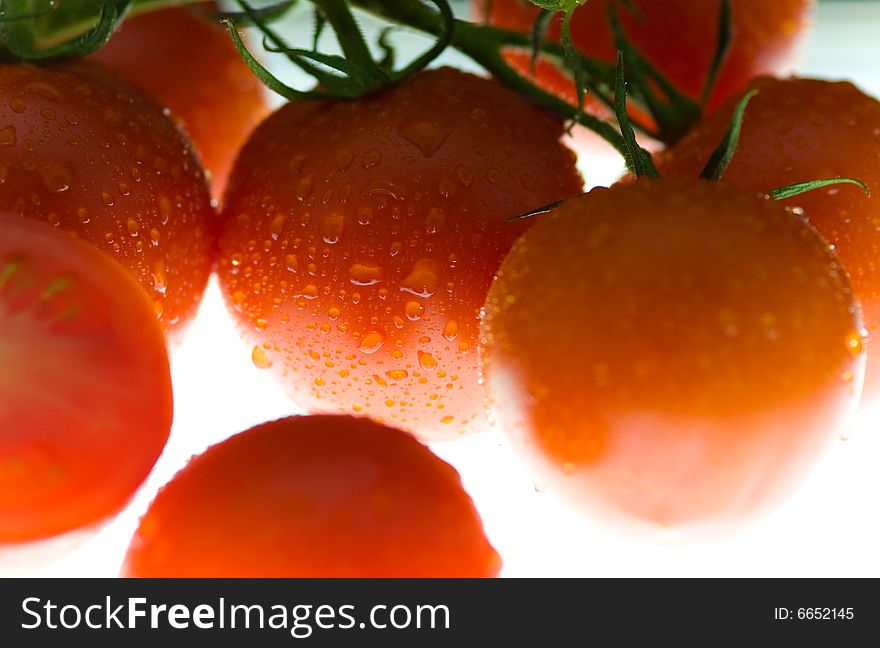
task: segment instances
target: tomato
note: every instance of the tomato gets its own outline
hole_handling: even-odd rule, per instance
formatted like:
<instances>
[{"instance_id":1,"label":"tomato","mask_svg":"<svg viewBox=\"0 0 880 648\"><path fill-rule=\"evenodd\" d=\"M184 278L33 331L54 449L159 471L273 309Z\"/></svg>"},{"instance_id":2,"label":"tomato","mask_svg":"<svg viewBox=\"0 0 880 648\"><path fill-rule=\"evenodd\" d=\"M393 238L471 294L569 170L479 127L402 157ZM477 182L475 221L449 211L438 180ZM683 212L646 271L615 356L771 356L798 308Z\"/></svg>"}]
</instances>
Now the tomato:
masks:
<instances>
[{"instance_id":1,"label":"tomato","mask_svg":"<svg viewBox=\"0 0 880 648\"><path fill-rule=\"evenodd\" d=\"M184 7L147 13L127 19L109 42L94 55L94 59L118 71L168 107L190 136L211 179L212 194L217 200L222 196L237 153L251 131L268 112L264 88L237 53L226 31Z\"/></svg>"},{"instance_id":2,"label":"tomato","mask_svg":"<svg viewBox=\"0 0 880 648\"><path fill-rule=\"evenodd\" d=\"M506 218L580 192L582 185L572 153L559 142L563 126L496 82L447 68L423 72L384 92L360 100L286 105L263 123L243 150L232 177L222 218L218 274L228 305L242 327L256 366L275 370L296 402L312 412L360 412L416 432L422 439L448 439L485 427L485 412L478 386L477 365L478 315L493 275L513 241L527 224L506 222Z\"/></svg>"},{"instance_id":3,"label":"tomato","mask_svg":"<svg viewBox=\"0 0 880 648\"><path fill-rule=\"evenodd\" d=\"M717 44L720 1L716 0L632 0L643 16L639 19L623 6L618 9L624 30L630 40L678 89L695 99L700 97ZM751 78L763 74L782 74L790 71L808 24L814 2L810 0L731 0L732 36L729 54L719 76L709 103L710 110L732 94L739 92ZM617 52L608 23L609 0L590 0L575 10L571 26L573 43L583 54L610 62L615 62ZM518 31L530 31L538 8L524 0L490 0L490 24ZM545 64L538 69L538 81L550 91L574 101L572 82L551 65ZM523 72L528 70L529 52L508 55ZM561 19L554 19L549 32L551 38L559 39ZM598 111L595 101L589 108Z\"/></svg>"},{"instance_id":4,"label":"tomato","mask_svg":"<svg viewBox=\"0 0 880 648\"><path fill-rule=\"evenodd\" d=\"M483 326L484 370L488 395L504 430L527 457L541 483L582 507L642 527L714 528L726 530L777 502L817 460L829 440L839 434L858 398L865 366L859 310L844 273L827 244L812 228L779 205L715 182L673 177L598 190L572 200L540 219L516 244L502 266L486 302Z\"/></svg>"},{"instance_id":5,"label":"tomato","mask_svg":"<svg viewBox=\"0 0 880 648\"><path fill-rule=\"evenodd\" d=\"M480 519L455 470L407 434L363 418L343 416L294 417L260 425L215 446L193 460L157 495L131 543L123 573L135 577L488 577L497 575L501 561L484 535Z\"/></svg>"},{"instance_id":6,"label":"tomato","mask_svg":"<svg viewBox=\"0 0 880 648\"><path fill-rule=\"evenodd\" d=\"M40 223L29 222L0 211L0 544L26 542L90 525L118 511L146 477L167 441L172 418L172 394L165 340L145 294L124 269L91 246Z\"/></svg>"},{"instance_id":7,"label":"tomato","mask_svg":"<svg viewBox=\"0 0 880 648\"><path fill-rule=\"evenodd\" d=\"M863 307L866 327L874 335L880 326L880 219L880 102L864 94L850 83L802 79L777 80L761 79L752 84L760 92L748 105L738 151L723 177L724 182L751 191L763 191L801 181L842 176L859 178L869 186L873 195L869 197L858 187L841 185L811 192L783 201L786 206L803 211L813 226L833 243ZM702 122L678 145L657 162L663 174L698 174L724 132L733 110L732 103ZM866 403L876 402L880 394L880 345L868 345L869 358L864 399Z\"/></svg>"},{"instance_id":8,"label":"tomato","mask_svg":"<svg viewBox=\"0 0 880 648\"><path fill-rule=\"evenodd\" d=\"M152 298L163 325L176 337L196 312L211 269L213 211L203 173L189 143L157 105L121 79L94 64L74 63L51 68L25 65L0 65L0 209L25 217L38 219L72 232L102 249L130 270Z\"/></svg>"}]
</instances>

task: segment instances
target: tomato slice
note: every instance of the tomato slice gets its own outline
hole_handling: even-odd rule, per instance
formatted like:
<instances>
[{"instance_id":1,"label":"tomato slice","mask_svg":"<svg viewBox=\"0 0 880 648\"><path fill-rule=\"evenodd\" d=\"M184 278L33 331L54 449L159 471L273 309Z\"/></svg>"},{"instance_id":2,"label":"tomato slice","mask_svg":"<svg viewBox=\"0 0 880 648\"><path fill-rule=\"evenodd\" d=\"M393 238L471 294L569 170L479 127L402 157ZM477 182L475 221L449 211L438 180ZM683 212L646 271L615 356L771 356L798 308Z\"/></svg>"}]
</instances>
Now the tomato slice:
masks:
<instances>
[{"instance_id":1,"label":"tomato slice","mask_svg":"<svg viewBox=\"0 0 880 648\"><path fill-rule=\"evenodd\" d=\"M144 292L120 265L93 247L47 225L0 213L0 543L17 543L47 537L95 523L121 509L148 474L166 444L172 419L172 396L168 358L163 334Z\"/></svg>"}]
</instances>

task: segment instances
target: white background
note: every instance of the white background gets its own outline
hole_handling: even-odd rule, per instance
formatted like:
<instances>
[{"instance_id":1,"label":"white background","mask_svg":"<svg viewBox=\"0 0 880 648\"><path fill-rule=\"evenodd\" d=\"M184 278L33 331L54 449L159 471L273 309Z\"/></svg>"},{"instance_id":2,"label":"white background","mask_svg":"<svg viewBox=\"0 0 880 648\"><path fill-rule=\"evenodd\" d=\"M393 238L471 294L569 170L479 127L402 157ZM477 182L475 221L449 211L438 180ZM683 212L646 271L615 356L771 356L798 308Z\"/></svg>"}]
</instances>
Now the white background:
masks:
<instances>
[{"instance_id":1,"label":"white background","mask_svg":"<svg viewBox=\"0 0 880 648\"><path fill-rule=\"evenodd\" d=\"M492 433L433 448L436 452L456 466L481 513L490 539L502 556L507 576L880 576L880 416L864 416L853 424L850 438L835 445L806 485L785 505L768 518L726 539L699 543L629 536L597 526L536 491L498 434ZM251 365L249 348L242 344L223 306L213 279L203 307L185 343L173 356L176 414L171 440L152 476L121 516L101 528L0 554L0 573L61 576L115 576L138 520L156 491L193 455L214 443L258 423L298 412L267 375ZM803 75L853 80L865 91L880 97L880 1L821 3L800 69ZM589 184L612 179L618 165L601 160L583 162ZM302 14L290 18L282 33L306 34L308 20ZM450 52L441 61L475 69Z\"/></svg>"}]
</instances>

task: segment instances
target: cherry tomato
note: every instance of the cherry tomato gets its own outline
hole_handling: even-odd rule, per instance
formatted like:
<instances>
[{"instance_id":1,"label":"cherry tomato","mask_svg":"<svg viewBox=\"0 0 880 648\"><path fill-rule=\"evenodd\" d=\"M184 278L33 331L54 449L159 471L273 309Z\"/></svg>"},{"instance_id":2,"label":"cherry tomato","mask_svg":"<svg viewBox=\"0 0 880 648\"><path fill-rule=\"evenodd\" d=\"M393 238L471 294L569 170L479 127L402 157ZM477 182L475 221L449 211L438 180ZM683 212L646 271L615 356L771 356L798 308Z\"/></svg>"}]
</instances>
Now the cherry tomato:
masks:
<instances>
[{"instance_id":1,"label":"cherry tomato","mask_svg":"<svg viewBox=\"0 0 880 648\"><path fill-rule=\"evenodd\" d=\"M119 72L167 106L192 139L210 176L213 196L218 199L222 196L237 153L252 130L268 112L264 89L237 52L225 30L184 7L147 13L127 19L109 42L94 55L94 59Z\"/></svg>"},{"instance_id":2,"label":"cherry tomato","mask_svg":"<svg viewBox=\"0 0 880 648\"><path fill-rule=\"evenodd\" d=\"M506 218L580 192L582 185L572 153L559 142L563 126L496 82L446 68L424 72L389 90L357 101L286 105L260 126L240 156L229 186L223 217L218 273L229 307L243 327L256 366L275 370L297 403L313 412L360 412L416 432L423 439L445 439L482 428L486 422L477 377L478 315L493 275L513 241L527 224L506 222Z\"/></svg>"},{"instance_id":3,"label":"cherry tomato","mask_svg":"<svg viewBox=\"0 0 880 648\"><path fill-rule=\"evenodd\" d=\"M846 278L828 244L808 225L777 204L720 184L683 177L596 190L566 203L539 221L514 245L488 295L483 325L484 367L488 394L504 430L529 459L540 482L583 508L644 527L704 527L729 530L734 523L765 509L792 488L844 425L859 396L865 363L860 314Z\"/></svg>"},{"instance_id":4,"label":"cherry tomato","mask_svg":"<svg viewBox=\"0 0 880 648\"><path fill-rule=\"evenodd\" d=\"M873 335L880 326L880 197L880 102L864 94L850 83L802 79L777 80L761 79L752 84L760 92L747 107L739 148L722 179L729 184L753 191L764 191L797 182L842 176L861 179L872 190L871 198L856 186L839 185L799 195L783 202L788 207L802 211L813 225L834 245L862 305L867 329ZM698 174L725 131L733 109L731 103L700 124L677 146L658 161L659 167L666 174ZM868 344L869 359L864 401L873 404L880 396L880 345Z\"/></svg>"},{"instance_id":5,"label":"cherry tomato","mask_svg":"<svg viewBox=\"0 0 880 648\"><path fill-rule=\"evenodd\" d=\"M120 510L146 477L167 441L172 418L172 395L165 341L148 299L127 272L106 256L68 234L0 212L0 544L26 542L90 525Z\"/></svg>"},{"instance_id":6,"label":"cherry tomato","mask_svg":"<svg viewBox=\"0 0 880 648\"><path fill-rule=\"evenodd\" d=\"M618 8L624 30L632 43L680 90L695 99L700 97L717 44L720 0L632 0L641 14L640 19L622 5ZM761 74L781 74L790 71L815 3L810 0L731 0L732 38L729 53L710 98L709 108L713 109L727 97L742 90L750 79ZM590 0L575 10L571 26L573 43L583 54L610 62L615 62L617 51L608 23L609 0ZM531 31L538 8L525 0L490 0L490 24L518 31ZM575 98L571 80L546 63L537 70L537 78L547 89L571 100ZM510 56L524 72L528 70L530 53L520 53ZM559 39L561 19L553 19L549 34L552 39ZM479 15L484 15L485 9L478 9ZM591 109L599 109L599 105L591 105Z\"/></svg>"},{"instance_id":7,"label":"cherry tomato","mask_svg":"<svg viewBox=\"0 0 880 648\"><path fill-rule=\"evenodd\" d=\"M260 425L215 446L193 460L159 494L142 521L129 550L123 574L136 577L488 577L498 575L500 559L484 535L480 519L455 470L407 434L366 419L343 416L292 417Z\"/></svg>"},{"instance_id":8,"label":"cherry tomato","mask_svg":"<svg viewBox=\"0 0 880 648\"><path fill-rule=\"evenodd\" d=\"M38 219L72 232L106 252L130 270L152 298L164 327L177 336L196 311L211 270L213 210L202 170L185 137L154 103L115 75L94 64L76 63L51 68L26 65L0 65L0 208L20 216Z\"/></svg>"}]
</instances>

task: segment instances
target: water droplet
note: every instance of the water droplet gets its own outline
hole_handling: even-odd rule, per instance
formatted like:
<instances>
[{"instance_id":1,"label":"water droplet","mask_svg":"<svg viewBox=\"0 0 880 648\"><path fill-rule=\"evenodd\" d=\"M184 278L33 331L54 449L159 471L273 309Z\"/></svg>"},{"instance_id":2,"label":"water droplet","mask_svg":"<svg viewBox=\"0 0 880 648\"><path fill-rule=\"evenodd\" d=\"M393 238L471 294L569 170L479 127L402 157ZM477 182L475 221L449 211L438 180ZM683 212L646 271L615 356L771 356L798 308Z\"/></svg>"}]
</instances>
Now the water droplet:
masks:
<instances>
[{"instance_id":1,"label":"water droplet","mask_svg":"<svg viewBox=\"0 0 880 648\"><path fill-rule=\"evenodd\" d=\"M26 98L22 96L15 96L10 102L10 106L13 111L17 113L22 113L27 109L28 103Z\"/></svg>"},{"instance_id":2,"label":"water droplet","mask_svg":"<svg viewBox=\"0 0 880 648\"><path fill-rule=\"evenodd\" d=\"M424 258L416 262L415 266L401 283L400 290L406 292L422 297L427 298L432 296L436 292L439 279L439 265L434 259Z\"/></svg>"},{"instance_id":3,"label":"water droplet","mask_svg":"<svg viewBox=\"0 0 880 648\"><path fill-rule=\"evenodd\" d=\"M418 361L421 368L426 371L434 371L437 366L437 362L433 355L427 352L422 351L418 351Z\"/></svg>"},{"instance_id":4,"label":"water droplet","mask_svg":"<svg viewBox=\"0 0 880 648\"><path fill-rule=\"evenodd\" d=\"M101 196L103 204L109 207L114 205L115 201L113 197L109 192L103 191Z\"/></svg>"},{"instance_id":5,"label":"water droplet","mask_svg":"<svg viewBox=\"0 0 880 648\"><path fill-rule=\"evenodd\" d=\"M287 270L294 273L298 271L298 257L294 254L289 254L285 256L285 262Z\"/></svg>"},{"instance_id":6,"label":"water droplet","mask_svg":"<svg viewBox=\"0 0 880 648\"><path fill-rule=\"evenodd\" d=\"M393 257L398 255L402 249L403 246L401 242L397 241L397 242L392 243L389 249L390 255Z\"/></svg>"},{"instance_id":7,"label":"water droplet","mask_svg":"<svg viewBox=\"0 0 880 648\"><path fill-rule=\"evenodd\" d=\"M318 296L318 290L317 286L313 284L309 284L300 290L298 293L294 294L294 298L316 299Z\"/></svg>"},{"instance_id":8,"label":"water droplet","mask_svg":"<svg viewBox=\"0 0 880 648\"><path fill-rule=\"evenodd\" d=\"M380 163L382 159L382 154L378 150L372 149L365 154L363 160L362 165L364 169L368 169L373 167Z\"/></svg>"},{"instance_id":9,"label":"water droplet","mask_svg":"<svg viewBox=\"0 0 880 648\"><path fill-rule=\"evenodd\" d=\"M268 325L268 323L265 319L261 318L257 318L254 322L254 326L257 331L262 331L266 329Z\"/></svg>"},{"instance_id":10,"label":"water droplet","mask_svg":"<svg viewBox=\"0 0 880 648\"><path fill-rule=\"evenodd\" d=\"M128 218L126 224L126 228L130 235L134 237L138 236L140 228L138 221L132 218Z\"/></svg>"},{"instance_id":11,"label":"water droplet","mask_svg":"<svg viewBox=\"0 0 880 648\"><path fill-rule=\"evenodd\" d=\"M444 325L443 335L446 340L451 341L455 340L458 334L458 323L454 320L450 320Z\"/></svg>"},{"instance_id":12,"label":"water droplet","mask_svg":"<svg viewBox=\"0 0 880 648\"><path fill-rule=\"evenodd\" d=\"M443 145L453 131L452 123L443 121L433 115L417 114L414 116L406 119L399 124L398 129L399 135L418 148L424 157L431 158Z\"/></svg>"},{"instance_id":13,"label":"water droplet","mask_svg":"<svg viewBox=\"0 0 880 648\"><path fill-rule=\"evenodd\" d=\"M345 215L341 212L331 212L324 215L322 220L323 232L323 239L326 244L334 244L338 242L342 235L345 225Z\"/></svg>"},{"instance_id":14,"label":"water droplet","mask_svg":"<svg viewBox=\"0 0 880 648\"><path fill-rule=\"evenodd\" d=\"M419 342L422 345L426 345L430 343L431 342L431 338L427 336L424 336L420 337Z\"/></svg>"},{"instance_id":15,"label":"water droplet","mask_svg":"<svg viewBox=\"0 0 880 648\"><path fill-rule=\"evenodd\" d=\"M380 267L369 263L356 263L351 266L349 274L351 283L360 286L368 286L373 285L381 281L382 275L382 271Z\"/></svg>"},{"instance_id":16,"label":"water droplet","mask_svg":"<svg viewBox=\"0 0 880 648\"><path fill-rule=\"evenodd\" d=\"M266 369L272 366L272 361L268 354L260 346L254 346L252 350L251 359L255 367L259 369Z\"/></svg>"},{"instance_id":17,"label":"water droplet","mask_svg":"<svg viewBox=\"0 0 880 648\"><path fill-rule=\"evenodd\" d=\"M489 183L495 185L499 183L501 179L501 175L499 171L494 168L490 168L487 173L487 179Z\"/></svg>"},{"instance_id":18,"label":"water droplet","mask_svg":"<svg viewBox=\"0 0 880 648\"><path fill-rule=\"evenodd\" d=\"M857 357L863 352L864 346L864 335L854 331L847 335L846 342L847 349L848 349L852 356Z\"/></svg>"},{"instance_id":19,"label":"water droplet","mask_svg":"<svg viewBox=\"0 0 880 648\"><path fill-rule=\"evenodd\" d=\"M393 382L399 382L407 378L409 374L407 370L391 370L386 372L386 376Z\"/></svg>"},{"instance_id":20,"label":"water droplet","mask_svg":"<svg viewBox=\"0 0 880 648\"><path fill-rule=\"evenodd\" d=\"M360 351L367 354L371 354L377 351L382 345L384 341L384 337L379 333L375 331L371 331L362 338L359 348Z\"/></svg>"},{"instance_id":21,"label":"water droplet","mask_svg":"<svg viewBox=\"0 0 880 648\"><path fill-rule=\"evenodd\" d=\"M17 132L15 126L11 124L9 124L0 129L0 148L14 147L17 143Z\"/></svg>"},{"instance_id":22,"label":"water droplet","mask_svg":"<svg viewBox=\"0 0 880 648\"><path fill-rule=\"evenodd\" d=\"M441 420L441 423L446 425L450 424L454 421L454 417L449 415L446 415L448 416L444 416Z\"/></svg>"},{"instance_id":23,"label":"water droplet","mask_svg":"<svg viewBox=\"0 0 880 648\"><path fill-rule=\"evenodd\" d=\"M310 175L300 178L296 184L295 191L296 197L300 202L304 202L312 195L314 179L312 175Z\"/></svg>"},{"instance_id":24,"label":"water droplet","mask_svg":"<svg viewBox=\"0 0 880 648\"><path fill-rule=\"evenodd\" d=\"M43 169L40 175L44 186L49 192L59 193L67 191L70 187L73 174L67 167L61 166L56 166Z\"/></svg>"},{"instance_id":25,"label":"water droplet","mask_svg":"<svg viewBox=\"0 0 880 648\"><path fill-rule=\"evenodd\" d=\"M458 165L455 170L456 176L461 184L465 187L470 187L473 182L473 174L469 167L462 165Z\"/></svg>"},{"instance_id":26,"label":"water droplet","mask_svg":"<svg viewBox=\"0 0 880 648\"><path fill-rule=\"evenodd\" d=\"M161 219L161 223L164 225L168 223L172 213L172 206L170 200L165 196L160 196L158 201L159 207L159 211Z\"/></svg>"},{"instance_id":27,"label":"water droplet","mask_svg":"<svg viewBox=\"0 0 880 648\"><path fill-rule=\"evenodd\" d=\"M420 320L424 312L424 307L420 303L413 301L408 301L405 305L405 314L407 318L413 321Z\"/></svg>"},{"instance_id":28,"label":"water droplet","mask_svg":"<svg viewBox=\"0 0 880 648\"><path fill-rule=\"evenodd\" d=\"M64 100L64 95L56 88L50 84L40 81L35 81L28 84L26 88L27 91L50 101L56 102L60 102Z\"/></svg>"},{"instance_id":29,"label":"water droplet","mask_svg":"<svg viewBox=\"0 0 880 648\"><path fill-rule=\"evenodd\" d=\"M445 214L441 208L431 208L425 221L426 233L430 235L439 232L445 224L446 220Z\"/></svg>"},{"instance_id":30,"label":"water droplet","mask_svg":"<svg viewBox=\"0 0 880 648\"><path fill-rule=\"evenodd\" d=\"M90 221L90 215L87 209L83 207L77 209L77 215L78 219L81 224L88 224Z\"/></svg>"},{"instance_id":31,"label":"water droplet","mask_svg":"<svg viewBox=\"0 0 880 648\"><path fill-rule=\"evenodd\" d=\"M162 295L165 295L167 287L167 277L164 260L160 259L154 265L152 273L153 287L154 291Z\"/></svg>"},{"instance_id":32,"label":"water droplet","mask_svg":"<svg viewBox=\"0 0 880 648\"><path fill-rule=\"evenodd\" d=\"M283 232L286 219L285 215L282 213L277 213L270 223L270 235L273 240L277 240Z\"/></svg>"}]
</instances>

